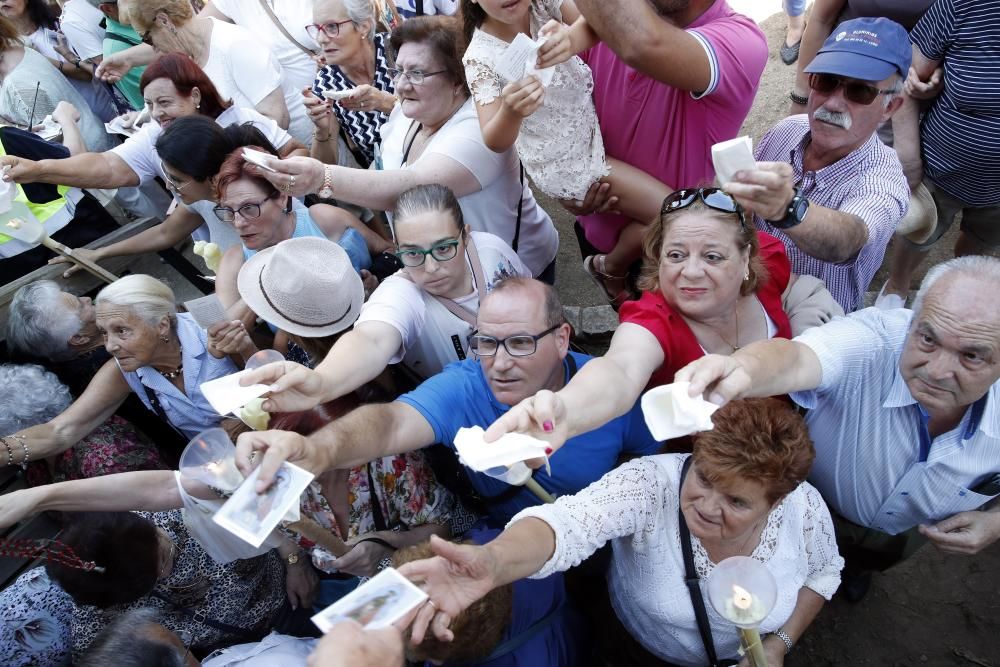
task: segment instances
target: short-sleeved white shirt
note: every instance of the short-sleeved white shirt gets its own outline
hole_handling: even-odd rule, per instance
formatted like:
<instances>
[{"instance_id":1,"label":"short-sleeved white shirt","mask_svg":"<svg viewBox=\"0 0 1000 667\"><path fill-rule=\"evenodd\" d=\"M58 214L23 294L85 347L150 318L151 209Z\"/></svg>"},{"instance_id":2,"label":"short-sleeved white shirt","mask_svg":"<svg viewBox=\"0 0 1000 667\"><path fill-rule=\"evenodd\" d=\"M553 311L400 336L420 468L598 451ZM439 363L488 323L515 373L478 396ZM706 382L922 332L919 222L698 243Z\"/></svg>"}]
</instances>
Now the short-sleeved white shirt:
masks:
<instances>
[{"instance_id":1,"label":"short-sleeved white shirt","mask_svg":"<svg viewBox=\"0 0 1000 667\"><path fill-rule=\"evenodd\" d=\"M355 326L368 321L384 322L394 327L402 336L402 345L388 363L397 363L402 360L412 370L423 377L429 377L439 372L448 364L465 358L469 337L473 329L469 324L452 313L436 299L407 278L398 273L381 282L364 306ZM502 279L513 276L530 277L530 272L507 244L501 239L489 233L471 232L482 266L487 293ZM475 289L471 294L454 300L457 304L473 313L479 312L480 292ZM467 265L471 266L466 255Z\"/></svg>"},{"instance_id":2,"label":"short-sleeved white shirt","mask_svg":"<svg viewBox=\"0 0 1000 667\"><path fill-rule=\"evenodd\" d=\"M103 42L105 31L101 24L105 17L101 11L85 0L65 0L60 20L60 29L66 36L67 40L73 49L81 59L86 60L103 55Z\"/></svg>"},{"instance_id":3,"label":"short-sleeved white shirt","mask_svg":"<svg viewBox=\"0 0 1000 667\"><path fill-rule=\"evenodd\" d=\"M286 79L297 91L312 85L317 69L315 61L283 35L275 25L259 2L243 0L212 0L213 6L232 20L236 25L244 27L269 46L271 52L281 65ZM306 31L305 27L312 23L313 0L268 0L271 10L291 36L306 48L318 51L318 46Z\"/></svg>"},{"instance_id":4,"label":"short-sleeved white shirt","mask_svg":"<svg viewBox=\"0 0 1000 667\"><path fill-rule=\"evenodd\" d=\"M382 128L382 156L384 169L419 168L420 161L436 153L455 160L471 172L482 188L459 199L465 221L472 229L496 235L511 245L514 237L518 204L521 199L522 214L517 254L535 277L539 275L555 258L558 248L558 234L550 218L535 200L526 177L522 186L519 160L513 148L503 153L496 153L485 145L474 104L470 98L429 140L419 158L408 166L402 167L406 138L412 121L403 114L398 104Z\"/></svg>"},{"instance_id":5,"label":"short-sleeved white shirt","mask_svg":"<svg viewBox=\"0 0 1000 667\"><path fill-rule=\"evenodd\" d=\"M261 48L260 40L248 29L212 18L213 25L207 62L203 68L223 99L232 100L234 106L253 108L277 88L281 88L290 119L289 132L297 139L308 144L312 134L312 124L305 112L301 91L283 76L282 68L269 49Z\"/></svg>"}]
</instances>

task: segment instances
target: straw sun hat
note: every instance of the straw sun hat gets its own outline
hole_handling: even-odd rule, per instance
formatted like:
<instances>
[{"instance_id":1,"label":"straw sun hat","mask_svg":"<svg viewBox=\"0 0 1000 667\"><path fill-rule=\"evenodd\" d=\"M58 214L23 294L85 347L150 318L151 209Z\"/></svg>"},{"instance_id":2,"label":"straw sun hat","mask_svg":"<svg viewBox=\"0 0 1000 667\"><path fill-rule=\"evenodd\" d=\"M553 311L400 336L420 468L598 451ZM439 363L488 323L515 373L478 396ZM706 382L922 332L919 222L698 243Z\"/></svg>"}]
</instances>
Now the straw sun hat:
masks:
<instances>
[{"instance_id":1,"label":"straw sun hat","mask_svg":"<svg viewBox=\"0 0 1000 667\"><path fill-rule=\"evenodd\" d=\"M921 244L928 240L934 232L937 226L938 220L936 205L929 189L921 182L911 193L907 212L897 225L896 234L903 236L913 243Z\"/></svg>"},{"instance_id":2,"label":"straw sun hat","mask_svg":"<svg viewBox=\"0 0 1000 667\"><path fill-rule=\"evenodd\" d=\"M318 338L332 335L350 327L358 317L364 298L364 290L361 279L353 267L347 253L336 243L322 238L304 237L290 239L258 252L244 263L238 275L238 290L245 303L259 316L271 324L291 334L309 338Z\"/></svg>"}]
</instances>

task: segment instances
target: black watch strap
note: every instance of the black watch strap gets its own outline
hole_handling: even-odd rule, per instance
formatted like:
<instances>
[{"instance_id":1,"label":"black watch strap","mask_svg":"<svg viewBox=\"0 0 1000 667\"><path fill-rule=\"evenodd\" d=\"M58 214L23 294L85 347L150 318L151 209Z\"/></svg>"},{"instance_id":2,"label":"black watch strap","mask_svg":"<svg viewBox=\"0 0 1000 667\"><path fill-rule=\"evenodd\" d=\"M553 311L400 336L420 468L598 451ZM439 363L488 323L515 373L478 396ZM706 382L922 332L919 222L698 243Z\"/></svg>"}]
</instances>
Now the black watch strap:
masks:
<instances>
[{"instance_id":1,"label":"black watch strap","mask_svg":"<svg viewBox=\"0 0 1000 667\"><path fill-rule=\"evenodd\" d=\"M767 222L776 228L781 229L789 229L796 226L802 222L809 207L809 200L803 195L800 187L796 187L794 193L793 197L785 211L784 217L778 220L767 220Z\"/></svg>"}]
</instances>

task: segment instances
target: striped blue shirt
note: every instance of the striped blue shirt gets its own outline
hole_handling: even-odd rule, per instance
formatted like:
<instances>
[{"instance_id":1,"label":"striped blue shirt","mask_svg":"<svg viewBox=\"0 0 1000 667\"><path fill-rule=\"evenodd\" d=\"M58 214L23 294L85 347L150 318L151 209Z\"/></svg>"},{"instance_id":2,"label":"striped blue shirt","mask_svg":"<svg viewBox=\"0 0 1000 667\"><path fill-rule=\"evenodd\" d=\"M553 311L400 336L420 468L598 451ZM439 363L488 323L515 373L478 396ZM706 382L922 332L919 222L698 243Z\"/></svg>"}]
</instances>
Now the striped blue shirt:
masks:
<instances>
[{"instance_id":1,"label":"striped blue shirt","mask_svg":"<svg viewBox=\"0 0 1000 667\"><path fill-rule=\"evenodd\" d=\"M899 373L898 366L912 313L904 308L886 312L871 307L807 331L795 339L816 352L822 367L822 382L815 390L793 394L791 399L809 410L806 420L817 451L809 481L818 489L833 510L852 522L894 535L923 523L933 523L963 511L975 510L992 498L970 490L1000 470L1000 382L993 385L983 400L972 405L955 429L931 439L926 430L926 416ZM921 441L930 447L922 452Z\"/></svg>"},{"instance_id":2,"label":"striped blue shirt","mask_svg":"<svg viewBox=\"0 0 1000 667\"><path fill-rule=\"evenodd\" d=\"M809 137L809 117L804 114L789 117L780 122L762 138L754 154L757 161L789 162L792 167L795 181L812 205L819 205L861 217L868 230L868 241L856 257L844 263L833 263L818 259L799 249L790 237L758 216L754 217L755 227L780 239L784 243L794 274L811 275L823 280L831 294L847 313L862 307L865 291L882 262L886 247L908 206L909 190L898 158L894 150L885 146L874 133L864 144L836 162L816 171L804 171L803 160Z\"/></svg>"},{"instance_id":3,"label":"striped blue shirt","mask_svg":"<svg viewBox=\"0 0 1000 667\"><path fill-rule=\"evenodd\" d=\"M925 174L937 186L963 203L976 207L1000 205L1000 17L1000 0L940 0L930 8L911 33L911 40L929 60L944 61L944 89L924 118L921 137Z\"/></svg>"}]
</instances>

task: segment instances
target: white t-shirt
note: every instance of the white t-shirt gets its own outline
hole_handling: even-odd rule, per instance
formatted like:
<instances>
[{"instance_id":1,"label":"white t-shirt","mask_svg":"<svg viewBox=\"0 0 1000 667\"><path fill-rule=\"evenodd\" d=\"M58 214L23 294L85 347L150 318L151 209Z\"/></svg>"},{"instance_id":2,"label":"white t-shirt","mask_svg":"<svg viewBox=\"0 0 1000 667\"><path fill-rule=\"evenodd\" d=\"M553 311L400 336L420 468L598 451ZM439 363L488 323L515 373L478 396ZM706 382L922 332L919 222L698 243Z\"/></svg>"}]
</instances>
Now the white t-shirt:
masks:
<instances>
[{"instance_id":1,"label":"white t-shirt","mask_svg":"<svg viewBox=\"0 0 1000 667\"><path fill-rule=\"evenodd\" d=\"M163 129L154 121L150 121L134 135L118 146L110 150L123 159L138 176L142 185L155 178L164 178L155 144ZM223 128L235 123L251 123L264 134L274 147L280 149L293 137L279 126L274 120L261 114L253 109L231 106L222 112L215 121ZM232 226L219 222L212 210L216 203L205 200L186 207L202 215L210 231L212 242L218 243L223 250L240 240Z\"/></svg>"},{"instance_id":2,"label":"white t-shirt","mask_svg":"<svg viewBox=\"0 0 1000 667\"><path fill-rule=\"evenodd\" d=\"M105 17L101 11L85 0L65 0L60 20L60 29L65 35L71 47L81 59L86 60L103 55L103 40L106 32L101 23Z\"/></svg>"},{"instance_id":3,"label":"white t-shirt","mask_svg":"<svg viewBox=\"0 0 1000 667\"><path fill-rule=\"evenodd\" d=\"M297 90L311 86L317 71L317 66L313 59L285 37L275 25L258 1L236 0L211 0L213 6L237 25L244 27L269 46L271 52L279 62L284 72L285 79ZM312 24L313 0L268 0L272 11L290 35L306 48L318 51L318 46L305 30L305 26Z\"/></svg>"},{"instance_id":4,"label":"white t-shirt","mask_svg":"<svg viewBox=\"0 0 1000 667\"><path fill-rule=\"evenodd\" d=\"M459 5L459 0L423 0L422 15L453 15L458 11ZM416 15L417 7L417 0L393 0L399 12L405 17L408 18Z\"/></svg>"},{"instance_id":5,"label":"white t-shirt","mask_svg":"<svg viewBox=\"0 0 1000 667\"><path fill-rule=\"evenodd\" d=\"M117 115L111 94L107 85L93 80L86 81L72 78L65 78L85 101L87 105L102 122L108 122ZM55 51L56 32L47 28L39 27L30 35L23 37L25 43L47 58L66 63L66 59Z\"/></svg>"},{"instance_id":6,"label":"white t-shirt","mask_svg":"<svg viewBox=\"0 0 1000 667\"><path fill-rule=\"evenodd\" d=\"M257 37L246 28L213 18L208 59L203 69L216 87L222 98L232 100L233 106L253 108L276 89L281 88L290 119L289 133L307 146L311 139L313 126L305 112L301 90L283 76L282 68L268 49L261 48Z\"/></svg>"},{"instance_id":7,"label":"white t-shirt","mask_svg":"<svg viewBox=\"0 0 1000 667\"><path fill-rule=\"evenodd\" d=\"M518 255L534 276L538 275L555 259L558 249L558 234L548 214L536 203L526 177L522 186L518 156L513 148L503 153L496 153L484 144L474 102L470 98L429 140L420 158L406 167L402 167L406 137L412 121L403 115L400 106L396 106L381 130L383 139L381 147L384 169L418 168L420 161L435 153L449 157L468 169L477 179L482 189L459 199L465 220L473 230L489 232L512 244L515 232L518 203L521 197L522 209Z\"/></svg>"},{"instance_id":8,"label":"white t-shirt","mask_svg":"<svg viewBox=\"0 0 1000 667\"><path fill-rule=\"evenodd\" d=\"M425 378L440 372L447 364L465 358L469 337L473 329L469 324L452 313L436 299L407 278L398 273L389 277L380 284L365 304L355 326L367 321L380 321L391 325L401 334L402 344L389 363L404 361L410 369ZM530 277L530 272L507 244L501 239L489 233L471 232L481 262L487 294L498 281L511 276ZM456 303L474 314L479 312L479 291L475 290L467 296L455 299ZM472 271L467 254L464 260Z\"/></svg>"}]
</instances>

